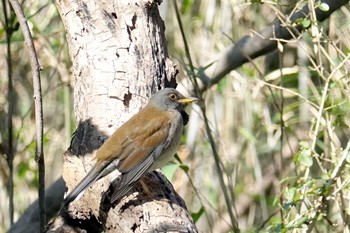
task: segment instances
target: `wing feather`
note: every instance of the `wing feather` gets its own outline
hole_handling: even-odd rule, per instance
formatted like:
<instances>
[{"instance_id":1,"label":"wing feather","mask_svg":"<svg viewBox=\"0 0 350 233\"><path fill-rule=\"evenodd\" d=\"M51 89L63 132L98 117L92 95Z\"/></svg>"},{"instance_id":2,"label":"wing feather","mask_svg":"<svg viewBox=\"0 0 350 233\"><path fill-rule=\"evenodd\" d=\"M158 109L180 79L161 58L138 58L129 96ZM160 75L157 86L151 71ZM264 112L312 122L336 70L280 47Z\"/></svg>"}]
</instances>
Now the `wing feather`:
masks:
<instances>
[{"instance_id":1,"label":"wing feather","mask_svg":"<svg viewBox=\"0 0 350 233\"><path fill-rule=\"evenodd\" d=\"M121 179L118 181L118 185L113 192L112 196L111 197L111 203L115 202L117 200L126 195L139 179L146 173L148 169L154 162L154 158L153 156L149 156L136 167L128 172L121 175Z\"/></svg>"},{"instance_id":2,"label":"wing feather","mask_svg":"<svg viewBox=\"0 0 350 233\"><path fill-rule=\"evenodd\" d=\"M96 161L107 161L111 162L118 159L118 170L122 173L118 186L112 195L111 201L113 202L126 194L143 175L147 172L154 162L155 157L156 158L162 153L165 142L167 141L170 128L170 122L171 118L168 112L160 111L150 105L142 110L119 128L116 131L101 147L96 153Z\"/></svg>"}]
</instances>

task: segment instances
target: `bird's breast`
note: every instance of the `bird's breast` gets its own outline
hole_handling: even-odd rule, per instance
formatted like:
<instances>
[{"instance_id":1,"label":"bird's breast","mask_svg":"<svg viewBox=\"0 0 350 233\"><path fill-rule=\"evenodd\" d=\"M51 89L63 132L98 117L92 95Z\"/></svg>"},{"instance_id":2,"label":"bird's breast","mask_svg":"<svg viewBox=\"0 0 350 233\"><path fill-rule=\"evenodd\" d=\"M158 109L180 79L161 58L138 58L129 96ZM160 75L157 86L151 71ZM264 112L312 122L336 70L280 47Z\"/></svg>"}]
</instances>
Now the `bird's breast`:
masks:
<instances>
[{"instance_id":1,"label":"bird's breast","mask_svg":"<svg viewBox=\"0 0 350 233\"><path fill-rule=\"evenodd\" d=\"M183 129L183 125L182 118L179 112L175 110L174 109L171 113L170 127L169 131L168 136L164 143L163 148L158 148L162 150L162 151L155 160L155 161L150 170L154 170L162 167L172 159L174 155L177 151L179 147L181 140L182 133Z\"/></svg>"}]
</instances>

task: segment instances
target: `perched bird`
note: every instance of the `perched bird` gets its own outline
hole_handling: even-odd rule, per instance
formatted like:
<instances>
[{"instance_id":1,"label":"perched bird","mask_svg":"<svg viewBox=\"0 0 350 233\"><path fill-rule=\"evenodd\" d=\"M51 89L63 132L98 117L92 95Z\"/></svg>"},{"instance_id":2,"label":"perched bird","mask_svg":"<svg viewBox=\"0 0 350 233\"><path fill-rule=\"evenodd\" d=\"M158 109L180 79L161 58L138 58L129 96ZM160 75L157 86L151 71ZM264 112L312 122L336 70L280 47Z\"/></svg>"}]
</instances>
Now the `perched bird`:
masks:
<instances>
[{"instance_id":1,"label":"perched bird","mask_svg":"<svg viewBox=\"0 0 350 233\"><path fill-rule=\"evenodd\" d=\"M188 116L183 109L186 104L197 100L197 98L186 98L176 90L171 88L166 88L161 90L151 97L150 101L147 105L115 131L96 152L95 157L96 163L82 180L64 199L63 206L66 206L84 192L88 187L101 178L118 169L121 175L118 185L111 197L112 203L127 194L127 193L142 176L161 167L167 163L176 152L179 146L184 122L188 120Z\"/></svg>"}]
</instances>

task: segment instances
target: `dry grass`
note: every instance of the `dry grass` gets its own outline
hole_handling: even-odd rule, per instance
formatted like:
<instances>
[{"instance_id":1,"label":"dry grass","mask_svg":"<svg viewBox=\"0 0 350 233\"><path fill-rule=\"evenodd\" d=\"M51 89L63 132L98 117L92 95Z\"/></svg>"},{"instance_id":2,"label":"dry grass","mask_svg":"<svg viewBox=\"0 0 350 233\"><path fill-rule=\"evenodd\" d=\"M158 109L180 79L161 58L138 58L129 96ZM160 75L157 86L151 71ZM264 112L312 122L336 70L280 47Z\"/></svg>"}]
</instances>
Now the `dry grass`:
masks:
<instances>
[{"instance_id":1,"label":"dry grass","mask_svg":"<svg viewBox=\"0 0 350 233\"><path fill-rule=\"evenodd\" d=\"M228 211L230 207L241 230L245 232L277 232L281 231L300 232L342 232L349 223L349 179L348 149L350 116L349 63L350 32L348 7L344 7L332 15L328 21L321 23L311 21L313 26L303 35L281 45L280 51L255 60L233 71L217 84L205 92L203 97L205 110L220 160L220 172L216 168L211 146L208 140L202 109L198 106L193 108L185 140L187 144L180 149L179 154L182 164L177 163L172 182L179 193L185 200L191 212L204 211L196 223L201 232L230 232L232 224ZM34 34L36 46L43 68L43 80L45 127L45 146L48 185L60 175L62 152L68 147L72 130L71 92L69 74L69 64L63 27L53 5L40 1L26 1L23 7L31 17L29 22ZM188 9L183 11L181 17L194 68L204 67L215 61L226 46L246 35L255 33L276 20L278 15L297 10L305 1L298 1L296 6L269 1L259 4L246 1L222 1L207 0L190 2ZM15 221L31 202L37 198L36 183L36 165L33 159L35 130L32 113L32 91L29 67L21 33L16 30L11 44L13 67L13 79L16 98L13 119L16 144L16 156L14 160L15 204ZM191 89L190 77L187 72L189 61L184 52L184 42L179 30L171 0L163 3L169 50L173 60L182 66L181 73L183 80L179 80L183 88ZM9 178L4 151L6 147L6 124L0 127L1 136L0 179L0 199L7 200L6 184ZM7 108L7 84L5 71L0 80L0 118L6 120ZM2 201L0 205L0 232L9 228L8 202ZM5 54L6 48L5 37L1 34L0 50ZM6 70L6 56L0 56L0 70ZM224 187L232 204L229 207L222 194ZM221 186L217 176L221 172L225 186ZM171 174L169 165L165 170Z\"/></svg>"}]
</instances>

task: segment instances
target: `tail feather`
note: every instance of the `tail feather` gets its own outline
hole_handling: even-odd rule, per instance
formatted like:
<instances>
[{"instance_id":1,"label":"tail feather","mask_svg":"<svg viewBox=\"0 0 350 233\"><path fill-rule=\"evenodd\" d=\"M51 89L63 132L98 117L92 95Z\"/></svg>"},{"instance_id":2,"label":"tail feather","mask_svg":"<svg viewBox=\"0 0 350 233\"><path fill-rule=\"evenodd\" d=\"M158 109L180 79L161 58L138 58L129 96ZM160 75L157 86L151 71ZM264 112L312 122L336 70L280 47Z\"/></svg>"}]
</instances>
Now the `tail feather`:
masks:
<instances>
[{"instance_id":1,"label":"tail feather","mask_svg":"<svg viewBox=\"0 0 350 233\"><path fill-rule=\"evenodd\" d=\"M67 206L68 205L83 194L89 186L93 184L94 182L103 177L104 173L103 171L106 166L108 166L108 164L96 164L78 184L65 198L63 202L63 206Z\"/></svg>"}]
</instances>

